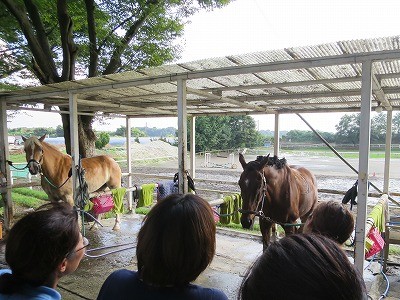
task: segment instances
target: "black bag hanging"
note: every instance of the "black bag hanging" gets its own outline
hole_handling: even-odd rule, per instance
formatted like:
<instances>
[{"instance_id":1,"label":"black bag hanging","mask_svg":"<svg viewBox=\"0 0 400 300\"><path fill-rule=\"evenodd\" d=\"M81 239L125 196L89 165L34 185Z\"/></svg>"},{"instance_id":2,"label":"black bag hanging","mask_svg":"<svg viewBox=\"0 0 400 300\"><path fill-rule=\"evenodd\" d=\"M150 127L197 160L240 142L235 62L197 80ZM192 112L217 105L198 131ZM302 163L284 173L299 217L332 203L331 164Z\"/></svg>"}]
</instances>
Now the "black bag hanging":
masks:
<instances>
[{"instance_id":1,"label":"black bag hanging","mask_svg":"<svg viewBox=\"0 0 400 300\"><path fill-rule=\"evenodd\" d=\"M195 186L194 182L190 175L187 173L188 186L190 190L191 189L194 193L196 193ZM179 173L176 173L174 176L174 182L176 186L178 186L179 180Z\"/></svg>"}]
</instances>

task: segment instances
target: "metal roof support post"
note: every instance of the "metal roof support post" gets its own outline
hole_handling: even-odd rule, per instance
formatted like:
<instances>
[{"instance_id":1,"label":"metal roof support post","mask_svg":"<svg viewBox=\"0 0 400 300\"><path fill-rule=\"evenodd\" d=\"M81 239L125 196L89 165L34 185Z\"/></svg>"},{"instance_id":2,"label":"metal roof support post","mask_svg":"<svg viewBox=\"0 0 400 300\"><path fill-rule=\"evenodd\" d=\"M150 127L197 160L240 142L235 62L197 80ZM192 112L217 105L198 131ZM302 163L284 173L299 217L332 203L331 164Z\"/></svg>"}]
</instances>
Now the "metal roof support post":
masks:
<instances>
[{"instance_id":1,"label":"metal roof support post","mask_svg":"<svg viewBox=\"0 0 400 300\"><path fill-rule=\"evenodd\" d=\"M370 136L371 120L370 116L371 112L372 70L372 61L367 61L362 63L362 76L361 99L360 129L359 144L359 163L358 186L358 199L356 223L355 250L355 265L361 274L363 274L364 265L366 228L367 205L368 193L368 184L370 144Z\"/></svg>"},{"instance_id":2,"label":"metal roof support post","mask_svg":"<svg viewBox=\"0 0 400 300\"><path fill-rule=\"evenodd\" d=\"M279 114L277 111L275 114L275 119L274 136L274 155L279 156L280 144L280 140L279 135L280 137L279 120Z\"/></svg>"},{"instance_id":3,"label":"metal roof support post","mask_svg":"<svg viewBox=\"0 0 400 300\"><path fill-rule=\"evenodd\" d=\"M128 184L128 188L132 188L132 153L131 148L132 150L131 133L131 119L128 115L126 118L126 152L127 158ZM128 210L129 212L133 212L133 200L132 193L128 191Z\"/></svg>"},{"instance_id":4,"label":"metal roof support post","mask_svg":"<svg viewBox=\"0 0 400 300\"><path fill-rule=\"evenodd\" d=\"M389 192L390 169L391 154L392 134L392 110L388 110L387 113L386 132L385 151L385 155L384 176L384 180L383 193L388 194Z\"/></svg>"},{"instance_id":5,"label":"metal roof support post","mask_svg":"<svg viewBox=\"0 0 400 300\"><path fill-rule=\"evenodd\" d=\"M177 99L178 121L178 156L179 168L178 172L179 178L179 193L188 193L187 175L185 171L187 170L187 115L187 110L186 87L186 80L178 79L177 82Z\"/></svg>"},{"instance_id":6,"label":"metal roof support post","mask_svg":"<svg viewBox=\"0 0 400 300\"><path fill-rule=\"evenodd\" d=\"M78 185L76 168L79 164L79 151L78 128L78 122L77 95L75 94L69 93L69 112L70 126L71 148L71 154L73 161L72 170L73 194L73 198L75 202L77 194L77 183Z\"/></svg>"},{"instance_id":7,"label":"metal roof support post","mask_svg":"<svg viewBox=\"0 0 400 300\"><path fill-rule=\"evenodd\" d=\"M1 126L0 133L0 145L3 144L0 150L0 179L1 197L4 204L4 228L9 231L11 223L13 219L13 208L11 194L11 177L10 166L6 162L9 158L8 134L7 123L7 112L6 101L0 101L0 122Z\"/></svg>"},{"instance_id":8,"label":"metal roof support post","mask_svg":"<svg viewBox=\"0 0 400 300\"><path fill-rule=\"evenodd\" d=\"M195 178L196 173L195 162L196 164L195 158L196 160L195 153L195 125L196 117L192 116L189 118L190 126L190 165L191 175L194 180Z\"/></svg>"}]
</instances>

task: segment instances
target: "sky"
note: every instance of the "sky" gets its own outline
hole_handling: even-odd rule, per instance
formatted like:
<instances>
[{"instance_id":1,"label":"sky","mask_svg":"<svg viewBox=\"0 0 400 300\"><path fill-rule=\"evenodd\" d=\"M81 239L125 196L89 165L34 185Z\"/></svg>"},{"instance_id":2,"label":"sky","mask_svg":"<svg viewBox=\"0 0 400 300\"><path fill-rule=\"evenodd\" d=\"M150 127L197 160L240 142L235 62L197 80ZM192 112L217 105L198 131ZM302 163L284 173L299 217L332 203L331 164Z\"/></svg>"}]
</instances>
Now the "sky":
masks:
<instances>
[{"instance_id":1,"label":"sky","mask_svg":"<svg viewBox=\"0 0 400 300\"><path fill-rule=\"evenodd\" d=\"M210 11L202 11L191 17L190 23L186 25L183 40L179 41L183 48L180 59L174 62L186 62L208 58L301 46L306 46L337 41L400 35L400 19L398 15L400 8L400 0L337 0L333 1L315 0L236 0L223 8ZM28 112L26 116L15 119L9 124L9 128L22 127L55 127L61 124L61 117L57 114L32 113ZM318 114L304 114L303 117L315 128L322 131L335 132L335 126L345 113L332 113ZM177 127L177 118L142 118L132 120L132 127ZM310 130L296 115L280 115L280 130L289 130L293 129ZM253 117L260 130L274 130L274 115L259 115ZM125 124L125 119L115 119L102 124L95 122L93 126L97 130L113 130Z\"/></svg>"}]
</instances>

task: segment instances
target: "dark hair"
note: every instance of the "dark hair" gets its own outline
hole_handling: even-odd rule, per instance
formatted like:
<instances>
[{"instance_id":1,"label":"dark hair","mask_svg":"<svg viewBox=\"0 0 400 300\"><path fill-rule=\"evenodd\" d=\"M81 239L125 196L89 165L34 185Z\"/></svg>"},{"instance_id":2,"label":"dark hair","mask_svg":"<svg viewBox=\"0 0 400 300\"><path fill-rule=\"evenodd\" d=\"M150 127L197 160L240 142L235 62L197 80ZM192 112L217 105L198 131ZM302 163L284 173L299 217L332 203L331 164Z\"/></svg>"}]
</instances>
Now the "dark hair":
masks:
<instances>
[{"instance_id":1,"label":"dark hair","mask_svg":"<svg viewBox=\"0 0 400 300\"><path fill-rule=\"evenodd\" d=\"M307 221L305 231L303 232L309 232L318 233L326 236L336 241L340 244L343 244L350 236L354 228L354 220L353 216L349 210L341 205L340 202L332 201L322 202L313 210L312 214Z\"/></svg>"},{"instance_id":2,"label":"dark hair","mask_svg":"<svg viewBox=\"0 0 400 300\"><path fill-rule=\"evenodd\" d=\"M278 300L306 299L311 300L360 300L366 298L366 288L361 275L350 262L340 246L332 240L324 236L313 234L294 234L283 238L276 242L270 244L266 250L249 270L242 283L238 299L247 300L257 300L261 299Z\"/></svg>"},{"instance_id":3,"label":"dark hair","mask_svg":"<svg viewBox=\"0 0 400 300\"><path fill-rule=\"evenodd\" d=\"M60 202L53 202L42 206L37 210L21 218L11 229L5 241L6 245L5 258L7 263L12 271L12 274L4 274L0 276L0 293L9 294L19 290L20 286L24 284L29 284L35 286L42 285L51 278L57 267L70 252L74 250L80 239L80 235L77 212L69 204Z\"/></svg>"},{"instance_id":4,"label":"dark hair","mask_svg":"<svg viewBox=\"0 0 400 300\"><path fill-rule=\"evenodd\" d=\"M215 253L215 236L216 228L212 210L207 201L194 194L173 194L160 201L153 207L145 218L143 225L139 232L136 253L138 264L138 269L140 276L145 283L155 286L181 286L195 280L200 274L211 262Z\"/></svg>"}]
</instances>

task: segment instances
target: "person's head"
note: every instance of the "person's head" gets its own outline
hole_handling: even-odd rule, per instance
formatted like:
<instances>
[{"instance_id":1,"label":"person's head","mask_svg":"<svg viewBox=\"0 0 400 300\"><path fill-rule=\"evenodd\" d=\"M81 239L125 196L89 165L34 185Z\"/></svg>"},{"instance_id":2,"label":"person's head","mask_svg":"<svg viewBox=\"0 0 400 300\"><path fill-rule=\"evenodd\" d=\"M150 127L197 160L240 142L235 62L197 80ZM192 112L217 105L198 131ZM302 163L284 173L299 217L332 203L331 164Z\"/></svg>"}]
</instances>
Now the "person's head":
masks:
<instances>
[{"instance_id":1,"label":"person's head","mask_svg":"<svg viewBox=\"0 0 400 300\"><path fill-rule=\"evenodd\" d=\"M334 240L340 244L343 244L350 236L354 228L354 220L353 216L349 210L341 205L339 202L333 201L328 201L324 202L321 202L314 210L306 222L305 226L303 230L304 233L317 233L328 237Z\"/></svg>"},{"instance_id":2,"label":"person's head","mask_svg":"<svg viewBox=\"0 0 400 300\"><path fill-rule=\"evenodd\" d=\"M85 243L79 229L78 218L77 211L72 208L69 204L59 202L55 202L44 205L37 210L21 218L11 229L6 239L5 259L11 270L13 275L5 274L0 277L0 292L7 293L11 293L18 290L19 284L29 284L35 286L43 285L53 287L59 278L76 270L84 254L84 249Z\"/></svg>"},{"instance_id":3,"label":"person's head","mask_svg":"<svg viewBox=\"0 0 400 300\"><path fill-rule=\"evenodd\" d=\"M314 234L294 234L270 244L266 250L249 270L242 283L238 299L247 300L259 300L263 299L276 300L302 299L315 300L325 299L330 300L358 300L365 299L366 295L365 285L361 276L351 263L339 245L327 237Z\"/></svg>"},{"instance_id":4,"label":"person's head","mask_svg":"<svg viewBox=\"0 0 400 300\"><path fill-rule=\"evenodd\" d=\"M136 256L138 263L138 269L140 276L145 283L156 286L181 286L195 280L206 268L211 262L215 253L215 235L216 229L212 210L208 202L198 196L191 194L173 194L158 202L150 211L145 218L138 235Z\"/></svg>"}]
</instances>

